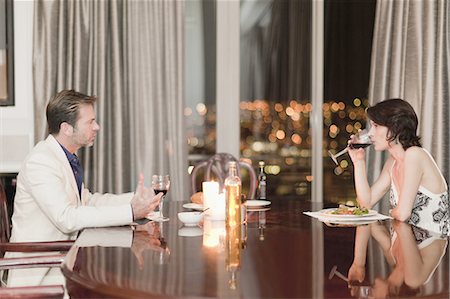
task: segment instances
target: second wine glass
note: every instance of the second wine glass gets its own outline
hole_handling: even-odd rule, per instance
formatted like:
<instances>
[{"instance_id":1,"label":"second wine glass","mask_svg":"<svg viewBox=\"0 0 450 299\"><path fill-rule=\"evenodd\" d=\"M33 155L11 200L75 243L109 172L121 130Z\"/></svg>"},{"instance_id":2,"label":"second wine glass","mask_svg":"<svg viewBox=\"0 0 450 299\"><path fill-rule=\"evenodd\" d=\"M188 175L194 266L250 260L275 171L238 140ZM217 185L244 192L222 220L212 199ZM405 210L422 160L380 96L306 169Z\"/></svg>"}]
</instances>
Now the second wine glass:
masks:
<instances>
[{"instance_id":1,"label":"second wine glass","mask_svg":"<svg viewBox=\"0 0 450 299\"><path fill-rule=\"evenodd\" d=\"M165 196L167 193L169 189L170 185L170 179L169 175L153 175L152 178L152 188L154 189L155 193L155 194L162 193L163 193L163 195L160 201L159 206L159 211L160 213L158 221L166 221L170 219L166 217L164 217L163 212L163 204Z\"/></svg>"}]
</instances>

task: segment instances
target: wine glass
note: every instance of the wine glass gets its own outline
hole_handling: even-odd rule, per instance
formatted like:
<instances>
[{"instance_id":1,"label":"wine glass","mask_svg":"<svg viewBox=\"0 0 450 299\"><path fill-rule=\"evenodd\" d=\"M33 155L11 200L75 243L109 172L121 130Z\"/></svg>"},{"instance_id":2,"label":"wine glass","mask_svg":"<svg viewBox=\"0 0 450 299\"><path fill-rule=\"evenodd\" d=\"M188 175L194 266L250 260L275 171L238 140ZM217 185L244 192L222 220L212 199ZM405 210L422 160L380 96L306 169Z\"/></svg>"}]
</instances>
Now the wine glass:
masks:
<instances>
[{"instance_id":1,"label":"wine glass","mask_svg":"<svg viewBox=\"0 0 450 299\"><path fill-rule=\"evenodd\" d=\"M351 142L347 147L335 154L334 154L329 150L328 152L330 156L337 166L339 164L337 160L337 158L346 153L347 153L349 148L355 149L368 147L372 144L370 139L369 132L367 129L363 129L365 130L361 130L356 134L352 137L352 141Z\"/></svg>"},{"instance_id":2,"label":"wine glass","mask_svg":"<svg viewBox=\"0 0 450 299\"><path fill-rule=\"evenodd\" d=\"M164 233L163 230L164 226L162 222L160 222L158 226L159 228L159 234L158 239L160 242L160 250L154 251L153 258L154 263L160 265L162 265L167 264L170 258L170 250L164 237Z\"/></svg>"},{"instance_id":3,"label":"wine glass","mask_svg":"<svg viewBox=\"0 0 450 299\"><path fill-rule=\"evenodd\" d=\"M152 187L157 195L159 193L164 193L160 201L159 205L159 209L160 215L158 219L158 221L166 221L170 219L168 218L163 216L163 203L165 196L167 193L169 189L170 185L170 180L169 175L153 175L152 178Z\"/></svg>"},{"instance_id":4,"label":"wine glass","mask_svg":"<svg viewBox=\"0 0 450 299\"><path fill-rule=\"evenodd\" d=\"M358 298L367 298L372 297L372 287L369 285L365 285L364 282L352 281L351 281L343 274L337 270L337 265L334 265L329 274L328 279L330 280L335 276L336 276L343 280L347 283L349 288L356 288L354 289L358 291L354 294L359 294Z\"/></svg>"},{"instance_id":5,"label":"wine glass","mask_svg":"<svg viewBox=\"0 0 450 299\"><path fill-rule=\"evenodd\" d=\"M155 264L160 265L164 265L168 263L170 259L170 255L171 253L166 241L165 242L164 238L160 238L161 245L160 246L161 249L157 251L154 252L153 260Z\"/></svg>"}]
</instances>

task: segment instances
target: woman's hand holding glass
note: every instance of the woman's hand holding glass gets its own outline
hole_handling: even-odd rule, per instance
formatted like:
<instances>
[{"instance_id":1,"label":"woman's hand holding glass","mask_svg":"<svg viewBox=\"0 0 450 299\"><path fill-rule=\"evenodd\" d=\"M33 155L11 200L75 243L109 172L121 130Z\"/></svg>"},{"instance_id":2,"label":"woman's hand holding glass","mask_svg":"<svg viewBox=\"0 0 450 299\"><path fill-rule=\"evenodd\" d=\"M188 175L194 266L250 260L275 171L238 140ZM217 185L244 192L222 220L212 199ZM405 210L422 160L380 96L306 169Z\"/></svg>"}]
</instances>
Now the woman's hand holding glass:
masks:
<instances>
[{"instance_id":1,"label":"woman's hand holding glass","mask_svg":"<svg viewBox=\"0 0 450 299\"><path fill-rule=\"evenodd\" d=\"M371 145L371 142L368 130L365 129L360 131L356 134L350 136L350 140L348 141L348 145L346 148L335 154L328 150L330 156L337 165L339 164L337 158L344 154L348 152L353 162L360 160L365 160L365 151L362 149Z\"/></svg>"},{"instance_id":2,"label":"woman's hand holding glass","mask_svg":"<svg viewBox=\"0 0 450 299\"><path fill-rule=\"evenodd\" d=\"M359 134L352 135L350 136L350 140L348 142L348 153L353 163L360 161L365 161L365 152L364 148L370 146L371 144L370 138L367 130L363 130L358 133Z\"/></svg>"},{"instance_id":3,"label":"woman's hand holding glass","mask_svg":"<svg viewBox=\"0 0 450 299\"><path fill-rule=\"evenodd\" d=\"M349 269L348 274L348 282L350 286L356 282L361 283L364 281L365 277L365 265L359 265L355 263L353 263Z\"/></svg>"}]
</instances>

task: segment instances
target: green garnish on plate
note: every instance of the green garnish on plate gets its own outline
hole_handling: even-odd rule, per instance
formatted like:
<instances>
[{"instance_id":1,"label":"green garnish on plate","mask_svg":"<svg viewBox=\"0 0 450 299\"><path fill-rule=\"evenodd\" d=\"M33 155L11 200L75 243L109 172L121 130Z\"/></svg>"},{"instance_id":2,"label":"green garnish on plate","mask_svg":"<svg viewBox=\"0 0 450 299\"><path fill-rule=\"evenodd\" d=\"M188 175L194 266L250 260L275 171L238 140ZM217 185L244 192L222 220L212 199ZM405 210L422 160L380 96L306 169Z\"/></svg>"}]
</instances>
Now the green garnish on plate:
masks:
<instances>
[{"instance_id":1,"label":"green garnish on plate","mask_svg":"<svg viewBox=\"0 0 450 299\"><path fill-rule=\"evenodd\" d=\"M367 208L353 207L349 207L341 205L340 206L340 207L331 212L331 214L340 215L365 215L369 213L369 211Z\"/></svg>"}]
</instances>

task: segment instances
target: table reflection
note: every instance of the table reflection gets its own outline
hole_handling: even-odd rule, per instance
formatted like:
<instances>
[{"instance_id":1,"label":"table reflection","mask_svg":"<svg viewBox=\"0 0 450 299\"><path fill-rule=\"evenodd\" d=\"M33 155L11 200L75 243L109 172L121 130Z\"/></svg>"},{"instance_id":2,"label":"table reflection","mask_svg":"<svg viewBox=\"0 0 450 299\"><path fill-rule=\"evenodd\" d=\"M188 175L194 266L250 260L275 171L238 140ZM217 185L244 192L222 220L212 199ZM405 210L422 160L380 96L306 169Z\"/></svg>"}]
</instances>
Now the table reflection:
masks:
<instances>
[{"instance_id":1,"label":"table reflection","mask_svg":"<svg viewBox=\"0 0 450 299\"><path fill-rule=\"evenodd\" d=\"M313 203L284 198L272 201L271 208L266 210L248 210L246 224L227 231L224 221L217 221L207 218L198 227L185 227L176 217L177 213L183 210L183 203L170 202L167 208L170 221L139 226L133 231L130 227L84 230L69 253L63 267L63 272L67 279L67 285L72 298L106 297L111 298L312 298L339 298L366 297L378 290L381 280L387 281L395 264L390 265L385 259L393 255L398 266L413 257L403 255L405 235L398 226L391 226L397 237L391 238L388 222L357 227L331 227L303 214L304 211L322 209ZM445 255L443 266L437 267L429 282L424 282L416 296L423 294L438 294L448 298L448 255ZM365 255L366 261L362 273L350 269L355 257ZM335 264L335 274L329 279L328 274ZM347 276L352 280L352 289L348 289ZM446 249L446 240L441 248L441 255ZM409 237L417 235L419 231L413 231ZM380 241L384 249L378 249Z\"/></svg>"},{"instance_id":2,"label":"table reflection","mask_svg":"<svg viewBox=\"0 0 450 299\"><path fill-rule=\"evenodd\" d=\"M226 231L226 269L231 275L229 282L229 288L235 290L237 287L237 277L236 277L241 265L241 252L244 246L243 241L243 235L242 231L246 229L246 224L240 226L228 227Z\"/></svg>"},{"instance_id":3,"label":"table reflection","mask_svg":"<svg viewBox=\"0 0 450 299\"><path fill-rule=\"evenodd\" d=\"M347 278L334 269L338 277L347 281L352 296L360 298L381 298L427 296L440 293L442 290L426 287L433 279L434 274L438 268L447 249L448 240L433 232L398 221L388 222L389 226L377 222L372 224L356 227L353 262L348 271ZM379 273L371 280L366 279L366 264L369 239L373 239L381 250L388 265L388 273ZM446 287L448 293L448 283Z\"/></svg>"}]
</instances>

